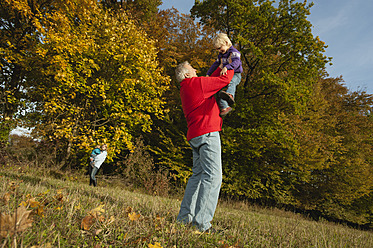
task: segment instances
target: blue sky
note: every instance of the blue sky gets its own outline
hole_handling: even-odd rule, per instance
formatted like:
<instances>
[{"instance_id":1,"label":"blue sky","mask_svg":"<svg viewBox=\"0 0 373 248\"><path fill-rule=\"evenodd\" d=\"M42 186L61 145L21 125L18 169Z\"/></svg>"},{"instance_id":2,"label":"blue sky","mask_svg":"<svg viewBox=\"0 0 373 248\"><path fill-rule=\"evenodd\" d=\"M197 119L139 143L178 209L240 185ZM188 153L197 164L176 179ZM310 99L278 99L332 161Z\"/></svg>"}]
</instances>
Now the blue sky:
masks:
<instances>
[{"instance_id":1,"label":"blue sky","mask_svg":"<svg viewBox=\"0 0 373 248\"><path fill-rule=\"evenodd\" d=\"M312 23L314 36L319 36L321 40L325 42L328 47L326 50L325 55L329 57L333 57L332 61L333 65L326 67L330 77L337 77L342 76L348 89L353 91L360 90L364 90L373 95L373 0L313 0L314 5L311 9L311 14L307 19ZM194 4L194 0L163 0L163 4L159 8L164 9L174 7L181 13L188 13Z\"/></svg>"}]
</instances>

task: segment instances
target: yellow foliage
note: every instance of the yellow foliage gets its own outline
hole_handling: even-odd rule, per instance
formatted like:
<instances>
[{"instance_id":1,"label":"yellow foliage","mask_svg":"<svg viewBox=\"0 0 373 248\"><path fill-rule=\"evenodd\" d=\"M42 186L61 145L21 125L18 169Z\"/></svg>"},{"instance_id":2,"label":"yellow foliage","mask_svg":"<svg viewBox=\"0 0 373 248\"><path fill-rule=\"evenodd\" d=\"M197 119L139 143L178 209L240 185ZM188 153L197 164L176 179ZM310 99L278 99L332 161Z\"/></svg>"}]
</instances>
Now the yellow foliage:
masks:
<instances>
[{"instance_id":1,"label":"yellow foliage","mask_svg":"<svg viewBox=\"0 0 373 248\"><path fill-rule=\"evenodd\" d=\"M151 114L163 118L163 106L165 102L161 95L168 89L170 81L169 77L163 75L158 63L155 42L147 38L146 34L122 12L109 13L99 7L95 1L79 0L75 2L67 1L45 19L40 19L37 25L45 28L40 30L43 34L43 43L37 49L36 55L39 56L43 79L36 92L43 103L43 120L38 124L37 129L41 135L50 139L62 141L70 145L72 153L82 151L89 152L92 146L92 142L107 141L110 151L108 158L108 162L123 149L133 150L132 133L136 130L150 131L152 123ZM79 18L79 26L74 22Z\"/></svg>"}]
</instances>

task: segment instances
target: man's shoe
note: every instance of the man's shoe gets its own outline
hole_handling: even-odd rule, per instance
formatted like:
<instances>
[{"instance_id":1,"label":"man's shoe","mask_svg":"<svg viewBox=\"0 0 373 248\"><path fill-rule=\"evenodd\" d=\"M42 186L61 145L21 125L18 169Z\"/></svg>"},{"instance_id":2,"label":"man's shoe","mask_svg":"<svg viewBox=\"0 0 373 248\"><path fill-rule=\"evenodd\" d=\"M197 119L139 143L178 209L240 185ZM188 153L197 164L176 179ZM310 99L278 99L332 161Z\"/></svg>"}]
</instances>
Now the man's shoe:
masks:
<instances>
[{"instance_id":1,"label":"man's shoe","mask_svg":"<svg viewBox=\"0 0 373 248\"><path fill-rule=\"evenodd\" d=\"M232 111L232 108L230 107L228 107L220 111L220 116L223 117L227 115L228 113Z\"/></svg>"},{"instance_id":2,"label":"man's shoe","mask_svg":"<svg viewBox=\"0 0 373 248\"><path fill-rule=\"evenodd\" d=\"M235 102L234 98L233 97L230 93L228 93L225 91L221 90L219 93L219 97L224 100L228 102L229 105L233 105Z\"/></svg>"},{"instance_id":3,"label":"man's shoe","mask_svg":"<svg viewBox=\"0 0 373 248\"><path fill-rule=\"evenodd\" d=\"M211 227L203 233L208 234L223 234L224 231L222 230L216 230L215 228Z\"/></svg>"}]
</instances>

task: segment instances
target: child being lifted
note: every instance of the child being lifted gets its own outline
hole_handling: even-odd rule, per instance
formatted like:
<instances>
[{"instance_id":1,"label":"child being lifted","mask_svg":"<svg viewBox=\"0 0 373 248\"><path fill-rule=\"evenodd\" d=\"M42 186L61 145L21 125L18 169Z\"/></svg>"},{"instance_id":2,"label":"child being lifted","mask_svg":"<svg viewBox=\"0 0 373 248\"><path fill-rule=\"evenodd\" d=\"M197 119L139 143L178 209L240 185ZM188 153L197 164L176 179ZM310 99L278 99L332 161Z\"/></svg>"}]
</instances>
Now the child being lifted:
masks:
<instances>
[{"instance_id":1,"label":"child being lifted","mask_svg":"<svg viewBox=\"0 0 373 248\"><path fill-rule=\"evenodd\" d=\"M206 76L210 76L217 68L218 66L222 65L221 75L227 74L227 70L234 70L234 75L231 81L228 86L226 91L221 90L218 95L220 99L219 98L218 103L220 110L220 116L223 117L227 115L232 109L229 105L233 105L235 103L234 98L237 85L241 82L241 74L243 70L241 61L240 56L240 52L235 48L233 46L230 40L227 35L228 34L220 33L214 38L213 43L214 47L219 51L218 57L216 61L212 65L207 72Z\"/></svg>"}]
</instances>

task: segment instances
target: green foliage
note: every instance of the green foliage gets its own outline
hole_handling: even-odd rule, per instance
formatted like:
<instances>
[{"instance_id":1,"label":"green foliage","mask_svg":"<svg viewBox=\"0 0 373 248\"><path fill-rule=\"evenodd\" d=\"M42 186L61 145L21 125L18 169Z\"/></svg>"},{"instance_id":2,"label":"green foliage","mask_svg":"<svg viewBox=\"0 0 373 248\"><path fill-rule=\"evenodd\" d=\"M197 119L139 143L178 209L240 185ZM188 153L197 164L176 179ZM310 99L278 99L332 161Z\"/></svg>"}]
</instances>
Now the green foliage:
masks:
<instances>
[{"instance_id":1,"label":"green foliage","mask_svg":"<svg viewBox=\"0 0 373 248\"><path fill-rule=\"evenodd\" d=\"M324 154L324 159L320 165L312 171L308 182L300 183L297 187L299 191L297 194L306 208L315 209L337 219L345 219L356 223L363 224L369 223L371 216L371 211L367 208L363 202L367 202L372 191L373 187L372 179L373 173L371 163L371 152L372 146L371 131L373 123L371 119L367 114L371 111L371 107L373 103L373 97L363 92L348 92L347 89L339 84L341 79L327 79L319 81L321 92L317 99L324 103L324 109L318 108L319 119L326 124L319 126L318 133L322 139L318 140L318 154ZM359 210L357 208L358 202L362 204ZM311 164L312 159L306 164ZM316 159L315 155L311 158Z\"/></svg>"},{"instance_id":2,"label":"green foliage","mask_svg":"<svg viewBox=\"0 0 373 248\"><path fill-rule=\"evenodd\" d=\"M14 126L10 120L6 120L5 118L1 120L0 121L0 148L3 148L5 146L9 139L9 135L12 129L12 126Z\"/></svg>"},{"instance_id":3,"label":"green foliage","mask_svg":"<svg viewBox=\"0 0 373 248\"><path fill-rule=\"evenodd\" d=\"M201 22L227 33L240 52L244 67L243 80L237 89L235 111L224 121L223 140L224 180L223 191L233 195L240 195L267 203L284 204L307 210L314 210L336 219L347 219L352 222L365 224L370 221L369 212L363 206L360 211L351 207L357 202L367 202L367 197L372 192L371 141L369 133L371 129L371 120L367 115L371 110L373 96L356 92L349 93L340 83L339 79L320 79L326 76L324 67L331 59L324 56L325 43L311 33L311 23L307 20L312 4L302 3L290 0L279 1L277 8L272 1L247 1L235 0L221 1L197 1L191 11L193 16L200 18Z\"/></svg>"},{"instance_id":4,"label":"green foliage","mask_svg":"<svg viewBox=\"0 0 373 248\"><path fill-rule=\"evenodd\" d=\"M223 139L225 143L224 158L230 169L227 173L226 186L231 191L252 198L274 199L282 203L296 203L291 193L294 186L294 182L308 173L297 162L301 149L301 141L290 125L291 116L298 116L305 112L308 104L312 97L313 85L321 74L328 59L322 54L325 46L318 38L314 38L311 32L311 24L306 18L309 13L309 6L291 1L281 1L276 9L271 1L246 1L232 0L223 2L213 1L196 2L192 10L193 15L201 18L202 22L228 33L241 52L244 66L243 80L236 93L237 104L234 116L225 122ZM241 184L242 180L247 183Z\"/></svg>"}]
</instances>

